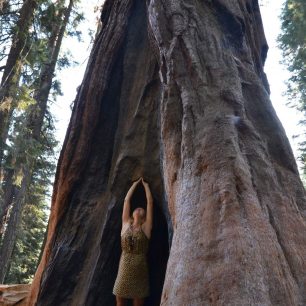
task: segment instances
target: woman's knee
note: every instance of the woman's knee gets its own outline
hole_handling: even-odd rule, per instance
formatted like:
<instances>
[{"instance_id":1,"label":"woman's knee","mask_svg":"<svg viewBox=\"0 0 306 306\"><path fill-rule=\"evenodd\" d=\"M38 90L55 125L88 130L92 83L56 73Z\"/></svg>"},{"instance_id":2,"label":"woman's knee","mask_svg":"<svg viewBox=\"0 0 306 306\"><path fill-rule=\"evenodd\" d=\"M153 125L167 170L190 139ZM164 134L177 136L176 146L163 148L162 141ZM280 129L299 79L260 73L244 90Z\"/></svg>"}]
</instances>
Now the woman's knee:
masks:
<instances>
[{"instance_id":1,"label":"woman's knee","mask_svg":"<svg viewBox=\"0 0 306 306\"><path fill-rule=\"evenodd\" d=\"M121 297L116 296L116 306L125 306L125 299Z\"/></svg>"},{"instance_id":2,"label":"woman's knee","mask_svg":"<svg viewBox=\"0 0 306 306\"><path fill-rule=\"evenodd\" d=\"M143 306L144 302L144 299L135 298L137 299L133 299L133 306Z\"/></svg>"}]
</instances>

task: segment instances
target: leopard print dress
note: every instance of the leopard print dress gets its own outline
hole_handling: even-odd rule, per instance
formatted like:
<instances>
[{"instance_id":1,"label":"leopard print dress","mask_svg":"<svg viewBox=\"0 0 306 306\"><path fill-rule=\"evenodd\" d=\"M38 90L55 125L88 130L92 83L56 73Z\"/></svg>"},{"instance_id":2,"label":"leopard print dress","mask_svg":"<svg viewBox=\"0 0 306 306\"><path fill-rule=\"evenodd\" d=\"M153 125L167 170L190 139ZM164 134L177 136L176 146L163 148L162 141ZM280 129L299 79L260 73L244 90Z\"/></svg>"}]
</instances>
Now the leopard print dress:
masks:
<instances>
[{"instance_id":1,"label":"leopard print dress","mask_svg":"<svg viewBox=\"0 0 306 306\"><path fill-rule=\"evenodd\" d=\"M142 230L132 231L131 224L126 231L121 236L121 246L122 250L117 277L113 289L113 294L120 297L127 298L144 298L149 296L149 280L147 258L147 253L149 244L149 240Z\"/></svg>"}]
</instances>

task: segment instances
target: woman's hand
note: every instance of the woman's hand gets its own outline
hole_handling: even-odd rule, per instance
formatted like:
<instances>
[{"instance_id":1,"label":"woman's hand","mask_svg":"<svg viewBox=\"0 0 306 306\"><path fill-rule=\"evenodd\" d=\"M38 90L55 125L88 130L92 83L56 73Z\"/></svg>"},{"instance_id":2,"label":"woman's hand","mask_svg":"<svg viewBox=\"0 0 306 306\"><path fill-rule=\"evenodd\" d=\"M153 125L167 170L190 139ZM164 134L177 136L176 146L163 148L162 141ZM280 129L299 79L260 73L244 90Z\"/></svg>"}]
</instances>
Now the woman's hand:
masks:
<instances>
[{"instance_id":1,"label":"woman's hand","mask_svg":"<svg viewBox=\"0 0 306 306\"><path fill-rule=\"evenodd\" d=\"M149 187L149 184L147 182L146 183L142 177L141 176L142 185L143 183L144 187Z\"/></svg>"},{"instance_id":2,"label":"woman's hand","mask_svg":"<svg viewBox=\"0 0 306 306\"><path fill-rule=\"evenodd\" d=\"M137 181L133 182L133 183L130 188L126 195L125 200L130 200L131 197L133 193L136 188L136 187L142 179L142 177L140 177Z\"/></svg>"},{"instance_id":3,"label":"woman's hand","mask_svg":"<svg viewBox=\"0 0 306 306\"><path fill-rule=\"evenodd\" d=\"M152 198L151 192L149 186L149 184L147 182L146 183L142 177L141 179L142 183L145 189L147 200L150 200L151 202Z\"/></svg>"},{"instance_id":4,"label":"woman's hand","mask_svg":"<svg viewBox=\"0 0 306 306\"><path fill-rule=\"evenodd\" d=\"M142 179L143 181L143 178L141 176L137 181L133 182L133 185L137 185Z\"/></svg>"}]
</instances>

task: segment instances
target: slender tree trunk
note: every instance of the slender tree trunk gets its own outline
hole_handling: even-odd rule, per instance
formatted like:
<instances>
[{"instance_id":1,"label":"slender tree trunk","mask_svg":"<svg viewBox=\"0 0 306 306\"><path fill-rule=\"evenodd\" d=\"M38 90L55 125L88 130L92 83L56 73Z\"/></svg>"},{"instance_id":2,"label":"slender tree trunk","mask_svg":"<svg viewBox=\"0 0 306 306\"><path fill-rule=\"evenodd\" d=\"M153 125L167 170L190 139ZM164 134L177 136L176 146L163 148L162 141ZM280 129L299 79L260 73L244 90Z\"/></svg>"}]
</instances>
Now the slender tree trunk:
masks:
<instances>
[{"instance_id":1,"label":"slender tree trunk","mask_svg":"<svg viewBox=\"0 0 306 306\"><path fill-rule=\"evenodd\" d=\"M13 250L15 244L18 226L21 220L22 209L24 205L26 192L29 183L31 179L30 175L27 171L27 169L23 169L23 179L20 188L19 192L17 194L15 201L12 206L12 210L10 213L10 215L4 235L0 251L0 283L3 283L8 269L9 267L9 263Z\"/></svg>"},{"instance_id":2,"label":"slender tree trunk","mask_svg":"<svg viewBox=\"0 0 306 306\"><path fill-rule=\"evenodd\" d=\"M0 242L5 229L5 225L7 222L9 215L9 210L10 206L13 202L14 192L14 170L12 169L6 169L5 174L5 176L3 180L4 182L4 194L2 198L0 200Z\"/></svg>"},{"instance_id":3,"label":"slender tree trunk","mask_svg":"<svg viewBox=\"0 0 306 306\"><path fill-rule=\"evenodd\" d=\"M71 119L59 160L53 194L47 241L41 262L36 273L27 305L116 305L112 290L117 273L120 254L120 235L123 200L132 180L142 175L150 182L154 197L154 223L149 255L151 294L145 305L304 305L306 301L305 265L306 251L306 202L305 193L287 137L269 99L269 87L263 69L267 49L257 0L224 1L166 0L110 0L105 2L102 14L103 27L94 45L83 81L75 101ZM141 205L145 199L137 197L135 205Z\"/></svg>"},{"instance_id":4,"label":"slender tree trunk","mask_svg":"<svg viewBox=\"0 0 306 306\"><path fill-rule=\"evenodd\" d=\"M12 41L11 49L10 50L2 77L0 89L0 171L3 157L3 152L8 133L11 116L13 111L16 106L15 92L19 82L23 57L26 52L26 45L28 36L28 32L33 20L33 15L37 5L36 0L25 0L21 8L19 18L16 27L16 31Z\"/></svg>"},{"instance_id":5,"label":"slender tree trunk","mask_svg":"<svg viewBox=\"0 0 306 306\"><path fill-rule=\"evenodd\" d=\"M59 22L53 25L53 30L49 42L48 47L50 51L49 56L50 61L43 65L38 87L38 89L35 93L34 98L37 103L33 106L33 110L30 114L29 123L29 127L32 131L33 138L39 139L43 122L44 116L45 116L48 102L48 98L52 85L52 81L54 77L55 69L57 62L60 50L66 27L68 23L71 12L75 1L74 0L70 0L68 6L63 8L59 10L58 16L55 17Z\"/></svg>"},{"instance_id":6,"label":"slender tree trunk","mask_svg":"<svg viewBox=\"0 0 306 306\"><path fill-rule=\"evenodd\" d=\"M43 122L47 107L49 93L52 86L52 82L59 53L66 26L70 16L73 4L71 0L66 10L64 7L60 9L56 17L57 22L54 22L52 32L48 43L49 57L49 61L43 64L38 82L37 83L37 89L34 96L36 103L30 107L27 125L27 129L31 131L28 136L38 141L40 140L40 134ZM4 195L0 202L0 225L0 229L4 227L3 217L6 213L8 208L12 202L11 190L13 185L13 169L3 169ZM19 171L18 167L16 166L15 172Z\"/></svg>"},{"instance_id":7,"label":"slender tree trunk","mask_svg":"<svg viewBox=\"0 0 306 306\"><path fill-rule=\"evenodd\" d=\"M41 142L41 131L47 107L49 93L52 86L52 80L54 76L55 68L65 30L70 16L74 1L71 0L67 8L60 10L57 20L62 22L55 23L53 26L53 31L51 35L49 43L50 57L50 61L43 65L37 91L34 96L36 103L30 107L25 136L28 142L28 143ZM15 173L20 173L20 168L22 167L24 176L22 177L21 188L14 187L15 197L6 197L6 201L12 201L17 198L16 202L4 202L3 206L4 208L12 206L13 208L8 220L6 220L8 225L3 238L3 242L0 251L0 281L4 280L12 253L14 245L16 241L16 233L18 229L26 197L31 181L33 170L35 167L35 157L33 156L28 158L26 163L16 167ZM14 176L10 176L11 180L7 182L8 187L13 185ZM1 224L1 228L4 228L4 224ZM7 189L6 195L10 191Z\"/></svg>"}]
</instances>

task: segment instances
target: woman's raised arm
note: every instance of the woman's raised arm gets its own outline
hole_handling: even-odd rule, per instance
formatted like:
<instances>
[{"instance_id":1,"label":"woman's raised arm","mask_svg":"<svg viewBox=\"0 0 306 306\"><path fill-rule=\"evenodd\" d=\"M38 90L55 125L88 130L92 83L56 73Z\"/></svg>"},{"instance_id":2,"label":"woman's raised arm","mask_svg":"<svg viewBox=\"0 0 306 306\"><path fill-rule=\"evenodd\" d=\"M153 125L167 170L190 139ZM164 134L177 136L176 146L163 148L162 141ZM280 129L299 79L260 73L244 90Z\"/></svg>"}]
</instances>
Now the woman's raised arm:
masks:
<instances>
[{"instance_id":1,"label":"woman's raised arm","mask_svg":"<svg viewBox=\"0 0 306 306\"><path fill-rule=\"evenodd\" d=\"M147 235L150 236L150 234L153 224L153 199L149 186L149 184L142 179L142 182L145 189L146 196L147 202L146 216L146 220L144 224Z\"/></svg>"},{"instance_id":2,"label":"woman's raised arm","mask_svg":"<svg viewBox=\"0 0 306 306\"><path fill-rule=\"evenodd\" d=\"M124 204L122 216L122 223L126 223L129 222L130 216L130 200L135 189L137 185L142 179L143 178L139 178L137 181L133 182L133 183L126 195L124 200Z\"/></svg>"}]
</instances>

